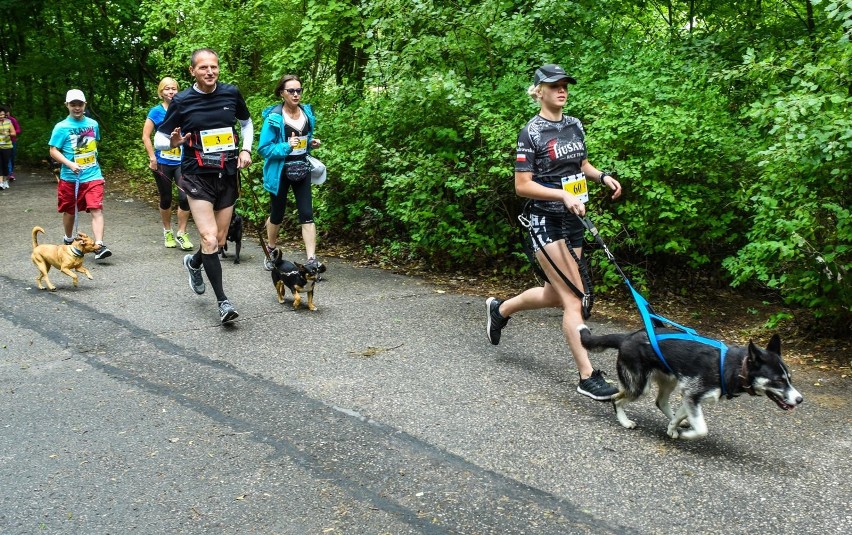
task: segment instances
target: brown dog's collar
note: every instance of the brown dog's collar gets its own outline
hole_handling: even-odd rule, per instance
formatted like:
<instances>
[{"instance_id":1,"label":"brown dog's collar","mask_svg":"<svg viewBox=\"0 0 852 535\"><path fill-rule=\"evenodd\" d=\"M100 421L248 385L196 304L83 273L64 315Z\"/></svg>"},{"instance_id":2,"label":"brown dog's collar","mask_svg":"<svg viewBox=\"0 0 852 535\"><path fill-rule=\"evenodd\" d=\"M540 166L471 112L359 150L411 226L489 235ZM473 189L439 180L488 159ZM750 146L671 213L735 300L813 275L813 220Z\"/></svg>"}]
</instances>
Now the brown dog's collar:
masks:
<instances>
[{"instance_id":1,"label":"brown dog's collar","mask_svg":"<svg viewBox=\"0 0 852 535\"><path fill-rule=\"evenodd\" d=\"M69 245L69 248L73 256L78 257L82 257L85 255L84 254L81 250L76 247L72 245Z\"/></svg>"}]
</instances>

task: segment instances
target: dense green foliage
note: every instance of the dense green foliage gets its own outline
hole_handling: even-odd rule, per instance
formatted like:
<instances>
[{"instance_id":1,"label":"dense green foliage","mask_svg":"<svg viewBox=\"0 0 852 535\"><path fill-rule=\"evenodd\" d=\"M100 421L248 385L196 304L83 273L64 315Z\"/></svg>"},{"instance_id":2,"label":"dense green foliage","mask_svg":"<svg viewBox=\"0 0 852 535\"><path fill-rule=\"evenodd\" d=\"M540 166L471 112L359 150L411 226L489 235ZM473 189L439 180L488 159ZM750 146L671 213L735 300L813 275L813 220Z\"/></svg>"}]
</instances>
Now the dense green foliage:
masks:
<instances>
[{"instance_id":1,"label":"dense green foliage","mask_svg":"<svg viewBox=\"0 0 852 535\"><path fill-rule=\"evenodd\" d=\"M23 157L41 161L51 125L65 114L61 98L71 85L83 89L104 129L103 160L145 174L139 132L159 77L170 74L186 84L190 50L207 45L221 52L222 80L237 83L248 99L259 131L261 109L271 102L275 80L286 72L300 73L319 117L320 156L330 168L330 180L315 192L319 227L333 237L360 243L379 255L445 267L513 272L528 269L520 251L514 220L522 201L513 194L513 150L518 130L537 111L525 93L537 65L557 61L578 78L565 111L584 121L593 165L615 172L626 188L623 201L610 202L601 190L592 190L591 213L613 251L629 265L630 275L643 285L659 278L671 285L727 284L770 287L791 304L802 306L837 332L848 334L852 320L850 177L852 166L852 0L631 0L533 0L195 0L79 0L75 2L0 0L6 18L0 22L0 99L10 102L26 130L18 146ZM245 194L239 209L256 220L263 219L265 197L260 191L261 205ZM620 284L607 262L600 262L605 287ZM250 171L255 191L260 161Z\"/></svg>"}]
</instances>

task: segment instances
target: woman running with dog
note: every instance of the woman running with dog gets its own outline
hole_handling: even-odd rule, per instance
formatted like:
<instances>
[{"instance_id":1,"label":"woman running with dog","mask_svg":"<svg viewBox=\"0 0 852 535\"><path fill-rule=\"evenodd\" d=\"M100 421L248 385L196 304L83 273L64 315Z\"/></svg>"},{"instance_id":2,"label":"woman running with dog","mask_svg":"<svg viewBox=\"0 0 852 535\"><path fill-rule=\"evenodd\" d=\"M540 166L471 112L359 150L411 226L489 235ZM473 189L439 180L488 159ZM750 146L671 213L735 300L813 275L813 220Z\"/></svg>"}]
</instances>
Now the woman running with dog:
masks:
<instances>
[{"instance_id":1,"label":"woman running with dog","mask_svg":"<svg viewBox=\"0 0 852 535\"><path fill-rule=\"evenodd\" d=\"M270 214L266 222L268 252L274 250L284 217L288 190L292 188L296 203L307 260L305 267L310 271L316 271L321 266L316 257L316 226L313 220L310 167L306 161L311 149L319 148L321 141L313 136L315 125L315 118L311 105L301 103L302 85L298 76L289 74L282 77L276 86L275 95L283 100L281 104L270 106L263 111L264 120L259 141L258 152L265 160L263 170L263 186L271 194ZM272 259L267 259L263 267L268 271L273 269Z\"/></svg>"},{"instance_id":2,"label":"woman running with dog","mask_svg":"<svg viewBox=\"0 0 852 535\"><path fill-rule=\"evenodd\" d=\"M202 241L201 248L194 254L184 256L184 266L188 272L190 287L197 294L203 294L206 288L202 275L204 271L216 295L221 324L225 324L237 318L239 314L224 292L222 269L218 252L225 242L234 206L239 194L238 170L251 165L251 146L253 139L253 126L245 100L236 86L219 82L219 58L215 51L204 48L195 50L191 57L190 73L195 79L193 86L182 91L175 96L154 138L154 147L159 150L168 150L183 146L182 169L179 186L187 195L190 210ZM239 136L235 128L237 122L240 126Z\"/></svg>"},{"instance_id":3,"label":"woman running with dog","mask_svg":"<svg viewBox=\"0 0 852 535\"><path fill-rule=\"evenodd\" d=\"M193 250L193 245L186 231L190 210L186 195L182 190L178 188L179 201L177 212L177 235L172 230L171 223L172 187L179 181L181 174L181 166L182 148L178 147L163 151L155 149L152 142L152 135L163 121L170 104L179 90L177 81L170 77L165 77L158 83L157 94L163 101L149 111L143 127L142 138L149 160L149 167L153 173L159 196L159 209L163 226L164 244L166 248L180 247L184 251Z\"/></svg>"},{"instance_id":4,"label":"woman running with dog","mask_svg":"<svg viewBox=\"0 0 852 535\"><path fill-rule=\"evenodd\" d=\"M585 204L587 200L586 177L591 178L613 191L613 200L621 195L621 185L615 178L597 169L588 161L583 127L579 119L562 114L568 95L568 85L577 83L559 65L547 64L536 70L533 84L526 93L541 106L539 113L528 122L518 136L515 169L515 190L518 195L529 199L528 208L529 231L536 257L547 278L543 287L535 287L504 301L491 297L486 300L487 323L486 330L489 341L495 345L499 344L502 330L512 315L520 311L562 306L563 311L562 330L577 367L579 377L578 392L598 401L608 401L619 390L604 380L602 372L593 368L587 352L581 343L578 328L583 322L583 301L574 291L584 288L578 262L582 255L584 228L580 219L585 215ZM563 280L563 275L572 283L574 290Z\"/></svg>"}]
</instances>

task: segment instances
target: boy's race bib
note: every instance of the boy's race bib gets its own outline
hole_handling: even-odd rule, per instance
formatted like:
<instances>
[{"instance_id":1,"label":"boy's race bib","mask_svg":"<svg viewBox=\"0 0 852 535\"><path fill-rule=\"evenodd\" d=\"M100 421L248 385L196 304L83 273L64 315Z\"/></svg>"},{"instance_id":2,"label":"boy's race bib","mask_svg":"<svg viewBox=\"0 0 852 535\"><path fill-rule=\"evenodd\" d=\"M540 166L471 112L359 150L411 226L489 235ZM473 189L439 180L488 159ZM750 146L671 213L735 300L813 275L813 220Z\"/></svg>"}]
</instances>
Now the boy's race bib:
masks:
<instances>
[{"instance_id":1,"label":"boy's race bib","mask_svg":"<svg viewBox=\"0 0 852 535\"><path fill-rule=\"evenodd\" d=\"M577 174L561 178L562 187L566 191L577 197L580 202L585 204L589 199L587 187L587 183L585 175L582 172Z\"/></svg>"},{"instance_id":2,"label":"boy's race bib","mask_svg":"<svg viewBox=\"0 0 852 535\"><path fill-rule=\"evenodd\" d=\"M82 170L83 169L92 167L96 165L96 151L88 151L86 152L74 154L74 162L80 166Z\"/></svg>"}]
</instances>

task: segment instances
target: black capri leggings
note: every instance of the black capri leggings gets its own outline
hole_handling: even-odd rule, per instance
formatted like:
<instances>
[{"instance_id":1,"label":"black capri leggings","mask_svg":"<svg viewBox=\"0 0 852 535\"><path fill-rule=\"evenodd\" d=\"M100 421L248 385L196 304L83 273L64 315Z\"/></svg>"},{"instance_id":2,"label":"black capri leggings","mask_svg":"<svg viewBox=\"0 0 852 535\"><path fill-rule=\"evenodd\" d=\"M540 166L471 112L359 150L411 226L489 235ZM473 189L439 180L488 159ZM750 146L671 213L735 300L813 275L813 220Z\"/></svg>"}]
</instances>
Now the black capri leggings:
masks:
<instances>
[{"instance_id":1,"label":"black capri leggings","mask_svg":"<svg viewBox=\"0 0 852 535\"><path fill-rule=\"evenodd\" d=\"M172 204L172 183L176 184L181 175L181 165L166 165L158 163L157 170L153 172L160 199L159 206L162 210L170 209ZM184 211L190 210L187 198L184 191L178 188L179 200L179 208Z\"/></svg>"},{"instance_id":2,"label":"black capri leggings","mask_svg":"<svg viewBox=\"0 0 852 535\"><path fill-rule=\"evenodd\" d=\"M12 159L13 148L5 148L0 150L0 176L9 176L9 171L10 163Z\"/></svg>"},{"instance_id":3,"label":"black capri leggings","mask_svg":"<svg viewBox=\"0 0 852 535\"><path fill-rule=\"evenodd\" d=\"M285 212L288 189L292 187L297 206L299 223L302 224L313 223L311 180L307 178L295 184L282 176L280 180L278 195L270 194L271 199L270 206L270 215L269 219L272 224L277 225L282 224Z\"/></svg>"}]
</instances>

